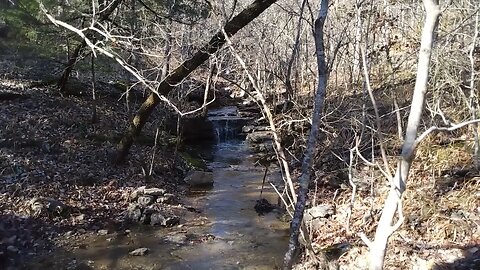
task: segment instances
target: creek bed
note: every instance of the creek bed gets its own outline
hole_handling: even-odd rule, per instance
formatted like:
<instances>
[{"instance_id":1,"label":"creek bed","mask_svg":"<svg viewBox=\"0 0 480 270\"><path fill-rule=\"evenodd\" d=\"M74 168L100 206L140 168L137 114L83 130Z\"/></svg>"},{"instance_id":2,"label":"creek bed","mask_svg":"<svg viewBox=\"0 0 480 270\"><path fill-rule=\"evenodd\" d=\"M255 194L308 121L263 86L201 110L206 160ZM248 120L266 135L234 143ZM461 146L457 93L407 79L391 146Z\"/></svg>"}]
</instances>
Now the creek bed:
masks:
<instances>
[{"instance_id":1,"label":"creek bed","mask_svg":"<svg viewBox=\"0 0 480 270\"><path fill-rule=\"evenodd\" d=\"M209 151L213 159L207 164L213 172L214 186L208 189L191 190L189 196L185 198L185 204L201 211L200 213L189 213L181 218L186 221L179 226L171 228L140 226L131 229L131 232L125 235L121 234L98 236L88 240L86 245L72 251L72 255L80 261L86 262L95 269L275 269L281 266L283 255L287 247L289 224L278 220L278 211L259 216L254 208L256 202L260 197L260 191L265 168L261 166L256 166L245 142L233 139L218 143L201 151ZM276 203L278 197L268 182L280 181L279 170L270 169L262 196L272 203ZM129 252L140 247L149 248L149 253L144 256L130 256Z\"/></svg>"}]
</instances>

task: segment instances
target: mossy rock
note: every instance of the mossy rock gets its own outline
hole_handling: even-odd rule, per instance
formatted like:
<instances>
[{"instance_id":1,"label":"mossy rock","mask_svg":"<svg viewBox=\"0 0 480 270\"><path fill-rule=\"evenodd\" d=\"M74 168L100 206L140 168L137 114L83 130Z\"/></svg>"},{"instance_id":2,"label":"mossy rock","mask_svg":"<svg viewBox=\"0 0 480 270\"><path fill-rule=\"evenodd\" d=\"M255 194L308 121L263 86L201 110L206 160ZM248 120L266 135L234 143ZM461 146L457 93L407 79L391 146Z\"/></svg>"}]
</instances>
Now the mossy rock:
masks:
<instances>
[{"instance_id":1,"label":"mossy rock","mask_svg":"<svg viewBox=\"0 0 480 270\"><path fill-rule=\"evenodd\" d=\"M128 90L131 85L126 82L122 81L116 81L111 84L114 88L122 92L122 93Z\"/></svg>"},{"instance_id":2,"label":"mossy rock","mask_svg":"<svg viewBox=\"0 0 480 270\"><path fill-rule=\"evenodd\" d=\"M186 164L189 167L196 170L208 170L207 165L204 160L198 157L195 157L185 152L179 152L179 155L181 158Z\"/></svg>"}]
</instances>

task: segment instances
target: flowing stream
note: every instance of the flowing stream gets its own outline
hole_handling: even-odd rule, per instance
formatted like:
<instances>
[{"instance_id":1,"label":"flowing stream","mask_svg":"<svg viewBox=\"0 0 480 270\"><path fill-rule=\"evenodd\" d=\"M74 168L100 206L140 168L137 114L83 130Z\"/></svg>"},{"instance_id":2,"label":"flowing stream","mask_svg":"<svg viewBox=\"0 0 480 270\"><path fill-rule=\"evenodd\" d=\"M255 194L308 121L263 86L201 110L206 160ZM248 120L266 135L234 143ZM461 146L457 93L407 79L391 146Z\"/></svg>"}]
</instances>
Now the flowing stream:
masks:
<instances>
[{"instance_id":1,"label":"flowing stream","mask_svg":"<svg viewBox=\"0 0 480 270\"><path fill-rule=\"evenodd\" d=\"M277 211L262 215L257 214L254 207L260 195L265 168L261 166L254 166L253 157L244 141L235 137L233 121L238 117L228 108L225 115L217 114L211 116L219 141L203 151L209 151L213 158L208 165L213 173L214 185L211 189L192 190L186 201L191 205L203 212L185 218L188 222L179 227L169 228L141 228L133 230L128 236L118 237L110 241L99 239L90 244L87 249L76 252L79 258L94 260L95 268L104 269L261 269L276 269L281 267L283 255L286 250L288 238L288 224L279 220ZM268 181L278 181L280 177L278 170L270 168L262 195L272 203L277 203L277 196ZM145 256L137 257L129 256L128 252L134 247L149 247L150 253Z\"/></svg>"},{"instance_id":2,"label":"flowing stream","mask_svg":"<svg viewBox=\"0 0 480 270\"><path fill-rule=\"evenodd\" d=\"M213 171L215 184L212 190L206 191L192 191L194 206L203 209L208 221L206 226L207 234L214 236L213 240L176 250L174 254L182 259L170 265L168 269L275 269L282 265L282 258L287 246L288 224L278 220L276 212L258 216L254 208L256 202L260 197L260 191L265 168L254 166L246 145L242 141L234 140L228 140L215 145L214 160L210 165ZM267 184L261 198L266 198L271 202L276 202L277 197L271 187ZM274 173L267 177L267 181L280 176Z\"/></svg>"}]
</instances>

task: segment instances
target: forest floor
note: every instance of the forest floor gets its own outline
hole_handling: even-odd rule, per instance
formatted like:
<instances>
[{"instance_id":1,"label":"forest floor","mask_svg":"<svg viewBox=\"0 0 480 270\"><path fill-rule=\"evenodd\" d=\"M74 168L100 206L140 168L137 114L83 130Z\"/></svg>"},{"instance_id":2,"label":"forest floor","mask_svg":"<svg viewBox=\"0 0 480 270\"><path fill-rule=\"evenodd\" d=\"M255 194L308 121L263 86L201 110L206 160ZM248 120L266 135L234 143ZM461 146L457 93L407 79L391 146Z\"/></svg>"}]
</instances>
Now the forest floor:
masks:
<instances>
[{"instance_id":1,"label":"forest floor","mask_svg":"<svg viewBox=\"0 0 480 270\"><path fill-rule=\"evenodd\" d=\"M154 147L156 122L152 121L145 128L145 140L139 140L132 149L127 163L117 166L111 163L116 143L127 125L132 113L121 99L121 92L108 84L98 86L97 103L92 102L90 86L72 78L76 94L63 98L54 85L40 85L50 78L58 76L61 66L53 61L10 48L3 48L0 62L0 265L30 269L29 261L34 257L36 262L43 256L48 260L52 250L67 246L71 248L76 245L78 239L93 235L124 231L127 225L124 218L133 191L142 186L161 188L175 197L169 199L168 211L182 218L196 210L179 203L186 190L185 185L178 184L182 175L182 168L175 159L174 149L166 145L157 145L154 170L152 176L147 176ZM57 265L43 265L50 269L62 269L66 265L55 258ZM136 108L142 99L137 96L129 100L131 108ZM96 121L92 121L94 104L96 105Z\"/></svg>"},{"instance_id":2,"label":"forest floor","mask_svg":"<svg viewBox=\"0 0 480 270\"><path fill-rule=\"evenodd\" d=\"M419 145L409 176L409 181L403 197L403 212L405 219L400 228L390 237L385 262L385 269L480 269L480 173L473 165L472 153L473 143L469 129L456 132L432 134ZM373 242L376 226L382 210L384 200L389 191L388 179L378 170L378 166L367 166L357 154L361 153L364 158L380 160L379 146L372 147L372 135L365 131L358 143L358 152L354 151L352 156L358 156L350 162L350 149L354 150L355 140L361 132L354 133L355 123L362 123L362 98L357 95L345 96L340 95L336 97L332 95L327 99L325 117L322 124L324 135L320 141L318 157L315 161L314 170L316 176L310 190L310 198L317 204L329 204L335 206L335 214L326 220L312 224L314 244L328 249L332 244L346 242L352 245L349 251L339 259L341 269L367 269L368 248L359 236L364 233ZM392 97L396 96L401 108L409 108L409 98L413 89L412 83L408 81L404 84L390 87L390 92L379 87L375 91L383 129L390 170L394 173L398 153L401 145L397 133L397 120L394 111ZM442 125L425 115L422 129L426 129L431 125ZM374 117L366 116L366 125L375 126ZM349 176L356 187L356 192L352 195L352 187ZM366 112L373 114L373 109L367 105ZM405 119L409 115L405 112L400 115Z\"/></svg>"},{"instance_id":3,"label":"forest floor","mask_svg":"<svg viewBox=\"0 0 480 270\"><path fill-rule=\"evenodd\" d=\"M4 49L0 58L0 205L0 266L31 269L40 262L50 269L64 269L69 262L49 257L53 250L63 249L67 254L69 249L83 248L80 243L100 234L127 233L130 229L123 219L132 193L140 186L158 187L175 196L168 207L169 211L184 219L194 217L196 209L182 203L187 188L179 183L182 170L176 162L173 148L168 145L160 146L155 158L154 175L146 177L154 147L156 119L144 128L145 139L136 143L126 164L116 166L111 163L113 151L133 112L143 100L135 95L127 105L116 88L98 84L97 103L92 103L89 81L81 77L77 80L77 94L65 97L59 95L55 85L44 86L37 83L59 75L61 68L59 64L33 55L19 58L19 51ZM405 197L404 212L406 219L399 231L392 236L386 259L386 269L480 269L480 175L473 170L468 144L463 141L445 140L436 135L419 149ZM360 184L349 219L352 191L344 177L336 184L338 172L346 172L345 167L318 174L310 197L315 199L315 204L334 204L335 214L317 223L313 233L314 242L320 249L335 243L348 242L353 246L339 260L342 269L365 269L367 248L359 239L360 232L372 237L383 197L388 190L384 179L367 167L357 168L354 176L369 184ZM43 197L59 202L59 211L36 213L32 199ZM320 171L332 161L317 161L316 171ZM92 121L94 104L96 105L97 119ZM69 269L87 269L74 264ZM372 188L379 196L371 196Z\"/></svg>"}]
</instances>

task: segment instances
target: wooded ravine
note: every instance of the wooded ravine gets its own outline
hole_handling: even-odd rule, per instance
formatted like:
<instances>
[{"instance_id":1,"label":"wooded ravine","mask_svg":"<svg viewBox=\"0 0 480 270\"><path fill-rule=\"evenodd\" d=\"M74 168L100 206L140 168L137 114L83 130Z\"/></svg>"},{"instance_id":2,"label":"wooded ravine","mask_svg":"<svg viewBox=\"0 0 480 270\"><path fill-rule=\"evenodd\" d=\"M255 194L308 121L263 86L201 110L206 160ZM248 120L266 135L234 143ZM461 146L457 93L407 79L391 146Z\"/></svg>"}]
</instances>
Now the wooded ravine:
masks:
<instances>
[{"instance_id":1,"label":"wooded ravine","mask_svg":"<svg viewBox=\"0 0 480 270\"><path fill-rule=\"evenodd\" d=\"M226 0L107 0L89 1L12 0L0 2L0 269L441 269L480 269L480 177L479 128L480 10L478 0L443 1L373 0Z\"/></svg>"}]
</instances>

